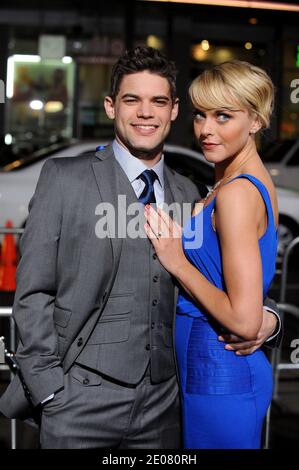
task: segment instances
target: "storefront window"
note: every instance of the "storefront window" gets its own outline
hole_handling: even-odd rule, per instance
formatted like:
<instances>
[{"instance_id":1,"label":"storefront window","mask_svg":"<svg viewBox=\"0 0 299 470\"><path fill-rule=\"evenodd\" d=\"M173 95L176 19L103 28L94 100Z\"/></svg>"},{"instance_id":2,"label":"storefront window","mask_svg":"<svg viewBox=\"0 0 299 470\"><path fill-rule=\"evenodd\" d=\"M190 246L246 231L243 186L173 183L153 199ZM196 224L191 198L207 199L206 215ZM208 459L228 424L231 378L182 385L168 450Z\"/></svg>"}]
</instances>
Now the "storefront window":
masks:
<instances>
[{"instance_id":1,"label":"storefront window","mask_svg":"<svg viewBox=\"0 0 299 470\"><path fill-rule=\"evenodd\" d=\"M264 44L258 44L247 41L241 44L231 44L223 42L221 44L210 41L207 39L203 38L194 42L191 48L192 72L193 78L208 66L215 65L230 60L236 59L250 62L258 66L263 67L265 63L266 47Z\"/></svg>"},{"instance_id":2,"label":"storefront window","mask_svg":"<svg viewBox=\"0 0 299 470\"><path fill-rule=\"evenodd\" d=\"M282 106L281 111L282 115L280 129L280 136L282 139L299 138L299 105L298 101L299 91L299 39L298 44L287 42L284 44L283 65L282 88Z\"/></svg>"},{"instance_id":3,"label":"storefront window","mask_svg":"<svg viewBox=\"0 0 299 470\"><path fill-rule=\"evenodd\" d=\"M72 112L74 73L74 67L72 59L68 57L58 60L43 60L37 55L14 55L8 58L7 77L7 102L6 127L7 131L12 137L12 142L22 148L26 148L30 151L40 147L72 136Z\"/></svg>"},{"instance_id":4,"label":"storefront window","mask_svg":"<svg viewBox=\"0 0 299 470\"><path fill-rule=\"evenodd\" d=\"M77 93L78 98L75 103L77 114L77 124L76 134L79 139L101 139L105 142L113 136L114 128L114 123L107 118L104 107L104 98L109 93L111 72L113 66L117 59L125 52L125 43L122 36L100 35L98 34L87 40L82 40L74 43L77 49L72 51L75 60L78 68Z\"/></svg>"},{"instance_id":5,"label":"storefront window","mask_svg":"<svg viewBox=\"0 0 299 470\"><path fill-rule=\"evenodd\" d=\"M106 139L110 138L113 133L113 122L107 118L104 107L104 98L109 93L111 69L113 65L107 59L95 58L89 58L81 59L82 63L79 64L79 106L78 111L79 133L79 137L84 139L89 138L99 138ZM117 61L114 58L112 62Z\"/></svg>"}]
</instances>

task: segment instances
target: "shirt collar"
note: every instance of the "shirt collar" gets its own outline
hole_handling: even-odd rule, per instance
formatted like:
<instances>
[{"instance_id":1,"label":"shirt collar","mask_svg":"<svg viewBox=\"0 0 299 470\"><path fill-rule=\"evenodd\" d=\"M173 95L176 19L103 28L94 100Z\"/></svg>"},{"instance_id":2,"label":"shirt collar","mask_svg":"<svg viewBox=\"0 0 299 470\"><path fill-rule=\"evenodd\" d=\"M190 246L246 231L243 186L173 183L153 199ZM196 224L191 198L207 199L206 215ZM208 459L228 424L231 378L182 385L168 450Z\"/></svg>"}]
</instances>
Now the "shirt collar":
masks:
<instances>
[{"instance_id":1,"label":"shirt collar","mask_svg":"<svg viewBox=\"0 0 299 470\"><path fill-rule=\"evenodd\" d=\"M115 157L118 162L126 174L130 182L131 183L139 177L139 176L144 170L149 169L141 160L134 156L126 149L120 144L119 144L116 139L113 142L113 149ZM161 158L151 169L155 171L158 177L158 180L162 188L164 188L164 155L162 155Z\"/></svg>"}]
</instances>

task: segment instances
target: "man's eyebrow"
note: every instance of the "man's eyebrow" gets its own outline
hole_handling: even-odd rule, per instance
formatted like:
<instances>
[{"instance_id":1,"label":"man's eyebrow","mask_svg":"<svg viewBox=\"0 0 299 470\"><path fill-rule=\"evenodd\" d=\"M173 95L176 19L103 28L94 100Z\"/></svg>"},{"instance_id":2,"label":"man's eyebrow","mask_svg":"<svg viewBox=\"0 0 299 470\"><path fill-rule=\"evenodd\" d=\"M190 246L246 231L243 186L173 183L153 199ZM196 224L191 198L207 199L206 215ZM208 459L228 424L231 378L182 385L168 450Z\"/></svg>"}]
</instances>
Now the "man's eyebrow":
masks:
<instances>
[{"instance_id":1,"label":"man's eyebrow","mask_svg":"<svg viewBox=\"0 0 299 470\"><path fill-rule=\"evenodd\" d=\"M140 96L133 93L124 93L126 94L122 95L121 99L131 98L140 99ZM158 100L164 99L162 100L170 101L170 98L166 95L156 95L151 98L153 100L155 100L160 99Z\"/></svg>"},{"instance_id":2,"label":"man's eyebrow","mask_svg":"<svg viewBox=\"0 0 299 470\"><path fill-rule=\"evenodd\" d=\"M130 98L137 98L138 100L139 96L132 93L127 93L123 95L122 95L121 99L124 99L129 97Z\"/></svg>"},{"instance_id":3,"label":"man's eyebrow","mask_svg":"<svg viewBox=\"0 0 299 470\"><path fill-rule=\"evenodd\" d=\"M165 100L170 101L170 98L166 95L159 95L152 97L155 99L161 99Z\"/></svg>"}]
</instances>

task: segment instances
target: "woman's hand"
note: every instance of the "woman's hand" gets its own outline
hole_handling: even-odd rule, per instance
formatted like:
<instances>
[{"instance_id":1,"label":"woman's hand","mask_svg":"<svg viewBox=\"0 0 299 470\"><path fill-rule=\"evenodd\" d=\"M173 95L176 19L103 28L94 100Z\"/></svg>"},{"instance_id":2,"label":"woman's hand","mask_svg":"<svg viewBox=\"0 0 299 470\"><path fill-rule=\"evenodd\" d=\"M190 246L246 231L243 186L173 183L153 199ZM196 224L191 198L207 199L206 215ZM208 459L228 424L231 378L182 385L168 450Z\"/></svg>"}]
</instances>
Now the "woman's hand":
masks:
<instances>
[{"instance_id":1,"label":"woman's hand","mask_svg":"<svg viewBox=\"0 0 299 470\"><path fill-rule=\"evenodd\" d=\"M159 208L155 211L150 205L146 205L144 213L146 218L145 231L148 237L152 243L161 263L165 268L168 271L175 276L178 271L184 267L184 264L188 263L182 248L182 228L166 214L163 210Z\"/></svg>"}]
</instances>

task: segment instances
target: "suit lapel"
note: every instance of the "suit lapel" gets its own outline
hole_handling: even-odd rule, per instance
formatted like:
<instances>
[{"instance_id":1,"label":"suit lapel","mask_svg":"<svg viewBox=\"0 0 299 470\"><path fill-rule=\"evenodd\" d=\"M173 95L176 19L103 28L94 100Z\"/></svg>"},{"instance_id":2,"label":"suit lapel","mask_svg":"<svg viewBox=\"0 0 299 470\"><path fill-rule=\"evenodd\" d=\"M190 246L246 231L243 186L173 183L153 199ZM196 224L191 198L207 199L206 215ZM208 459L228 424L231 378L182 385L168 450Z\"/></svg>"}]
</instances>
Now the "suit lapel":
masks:
<instances>
[{"instance_id":1,"label":"suit lapel","mask_svg":"<svg viewBox=\"0 0 299 470\"><path fill-rule=\"evenodd\" d=\"M181 221L182 209L182 205L185 201L183 189L179 182L178 183L174 173L165 164L164 169L165 191L165 203L170 204L175 202L175 208L174 215L175 219L179 222Z\"/></svg>"},{"instance_id":2,"label":"suit lapel","mask_svg":"<svg viewBox=\"0 0 299 470\"><path fill-rule=\"evenodd\" d=\"M118 209L118 194L119 196L118 179L116 173L116 163L117 165L111 144L104 150L96 153L96 158L92 164L93 170L102 202L111 203L115 211L115 219L110 221L110 217L107 217L107 221L108 231L110 235L110 240L112 247L114 259L114 266L118 265L118 261L121 251L122 241L123 239L113 235L117 231Z\"/></svg>"}]
</instances>

